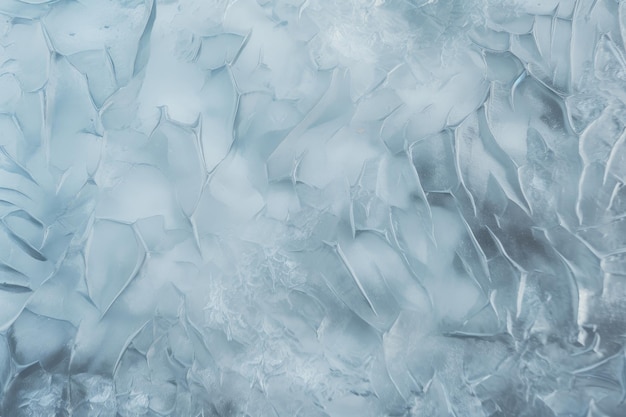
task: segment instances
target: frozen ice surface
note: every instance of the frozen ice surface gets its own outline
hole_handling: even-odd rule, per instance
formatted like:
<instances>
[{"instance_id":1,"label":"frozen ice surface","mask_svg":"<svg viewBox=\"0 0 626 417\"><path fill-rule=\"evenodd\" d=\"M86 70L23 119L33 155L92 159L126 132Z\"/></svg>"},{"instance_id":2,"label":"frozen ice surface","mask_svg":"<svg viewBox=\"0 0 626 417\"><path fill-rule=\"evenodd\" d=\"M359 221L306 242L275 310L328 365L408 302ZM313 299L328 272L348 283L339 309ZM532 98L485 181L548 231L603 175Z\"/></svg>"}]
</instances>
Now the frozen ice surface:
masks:
<instances>
[{"instance_id":1,"label":"frozen ice surface","mask_svg":"<svg viewBox=\"0 0 626 417\"><path fill-rule=\"evenodd\" d=\"M626 1L611 0L0 0L0 417L138 417L142 416L340 417L349 416L428 417L624 417L626 407Z\"/></svg>"}]
</instances>

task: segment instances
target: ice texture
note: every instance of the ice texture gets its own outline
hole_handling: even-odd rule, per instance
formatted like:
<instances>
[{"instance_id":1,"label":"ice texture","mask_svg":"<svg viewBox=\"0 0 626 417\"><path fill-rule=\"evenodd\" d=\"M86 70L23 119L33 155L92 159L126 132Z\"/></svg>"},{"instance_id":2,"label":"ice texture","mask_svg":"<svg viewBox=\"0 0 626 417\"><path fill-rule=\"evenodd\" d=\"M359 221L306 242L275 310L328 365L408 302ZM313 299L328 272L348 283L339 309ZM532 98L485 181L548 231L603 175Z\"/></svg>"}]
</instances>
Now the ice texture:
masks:
<instances>
[{"instance_id":1,"label":"ice texture","mask_svg":"<svg viewBox=\"0 0 626 417\"><path fill-rule=\"evenodd\" d=\"M626 1L611 0L0 0L0 417L61 417L219 416L224 417L624 417L626 407Z\"/></svg>"}]
</instances>

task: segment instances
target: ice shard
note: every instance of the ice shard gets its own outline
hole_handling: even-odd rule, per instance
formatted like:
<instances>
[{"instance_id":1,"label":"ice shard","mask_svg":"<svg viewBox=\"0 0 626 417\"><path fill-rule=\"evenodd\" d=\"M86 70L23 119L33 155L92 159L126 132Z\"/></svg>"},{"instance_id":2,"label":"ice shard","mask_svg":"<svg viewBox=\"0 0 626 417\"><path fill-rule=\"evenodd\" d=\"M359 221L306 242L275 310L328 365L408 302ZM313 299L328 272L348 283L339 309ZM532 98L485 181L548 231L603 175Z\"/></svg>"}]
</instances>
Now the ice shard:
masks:
<instances>
[{"instance_id":1,"label":"ice shard","mask_svg":"<svg viewBox=\"0 0 626 417\"><path fill-rule=\"evenodd\" d=\"M607 0L0 0L0 417L138 417L143 416L362 417L626 417L626 1Z\"/></svg>"}]
</instances>

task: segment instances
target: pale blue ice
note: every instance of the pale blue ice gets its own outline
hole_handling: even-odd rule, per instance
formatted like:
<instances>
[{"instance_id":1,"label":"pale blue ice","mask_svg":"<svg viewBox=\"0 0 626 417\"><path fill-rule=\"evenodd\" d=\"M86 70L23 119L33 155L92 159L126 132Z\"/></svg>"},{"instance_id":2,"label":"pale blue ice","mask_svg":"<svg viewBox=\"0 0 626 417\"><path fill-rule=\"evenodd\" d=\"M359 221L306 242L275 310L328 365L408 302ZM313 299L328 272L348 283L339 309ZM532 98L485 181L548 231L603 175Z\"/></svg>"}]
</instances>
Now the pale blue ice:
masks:
<instances>
[{"instance_id":1,"label":"pale blue ice","mask_svg":"<svg viewBox=\"0 0 626 417\"><path fill-rule=\"evenodd\" d=\"M0 417L626 417L626 1L609 0L0 0Z\"/></svg>"}]
</instances>

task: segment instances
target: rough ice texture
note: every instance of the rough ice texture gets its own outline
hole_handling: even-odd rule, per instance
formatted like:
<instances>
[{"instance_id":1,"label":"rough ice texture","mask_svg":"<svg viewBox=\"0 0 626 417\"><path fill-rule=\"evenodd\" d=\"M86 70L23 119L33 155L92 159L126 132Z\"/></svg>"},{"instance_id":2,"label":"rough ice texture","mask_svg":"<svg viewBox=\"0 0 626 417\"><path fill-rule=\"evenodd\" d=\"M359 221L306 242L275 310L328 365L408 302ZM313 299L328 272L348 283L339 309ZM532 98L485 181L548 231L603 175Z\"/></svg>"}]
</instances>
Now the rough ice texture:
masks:
<instances>
[{"instance_id":1,"label":"rough ice texture","mask_svg":"<svg viewBox=\"0 0 626 417\"><path fill-rule=\"evenodd\" d=\"M0 385L2 417L246 416L250 417L421 416L617 417L626 415L626 55L626 1L609 0L0 0Z\"/></svg>"}]
</instances>

